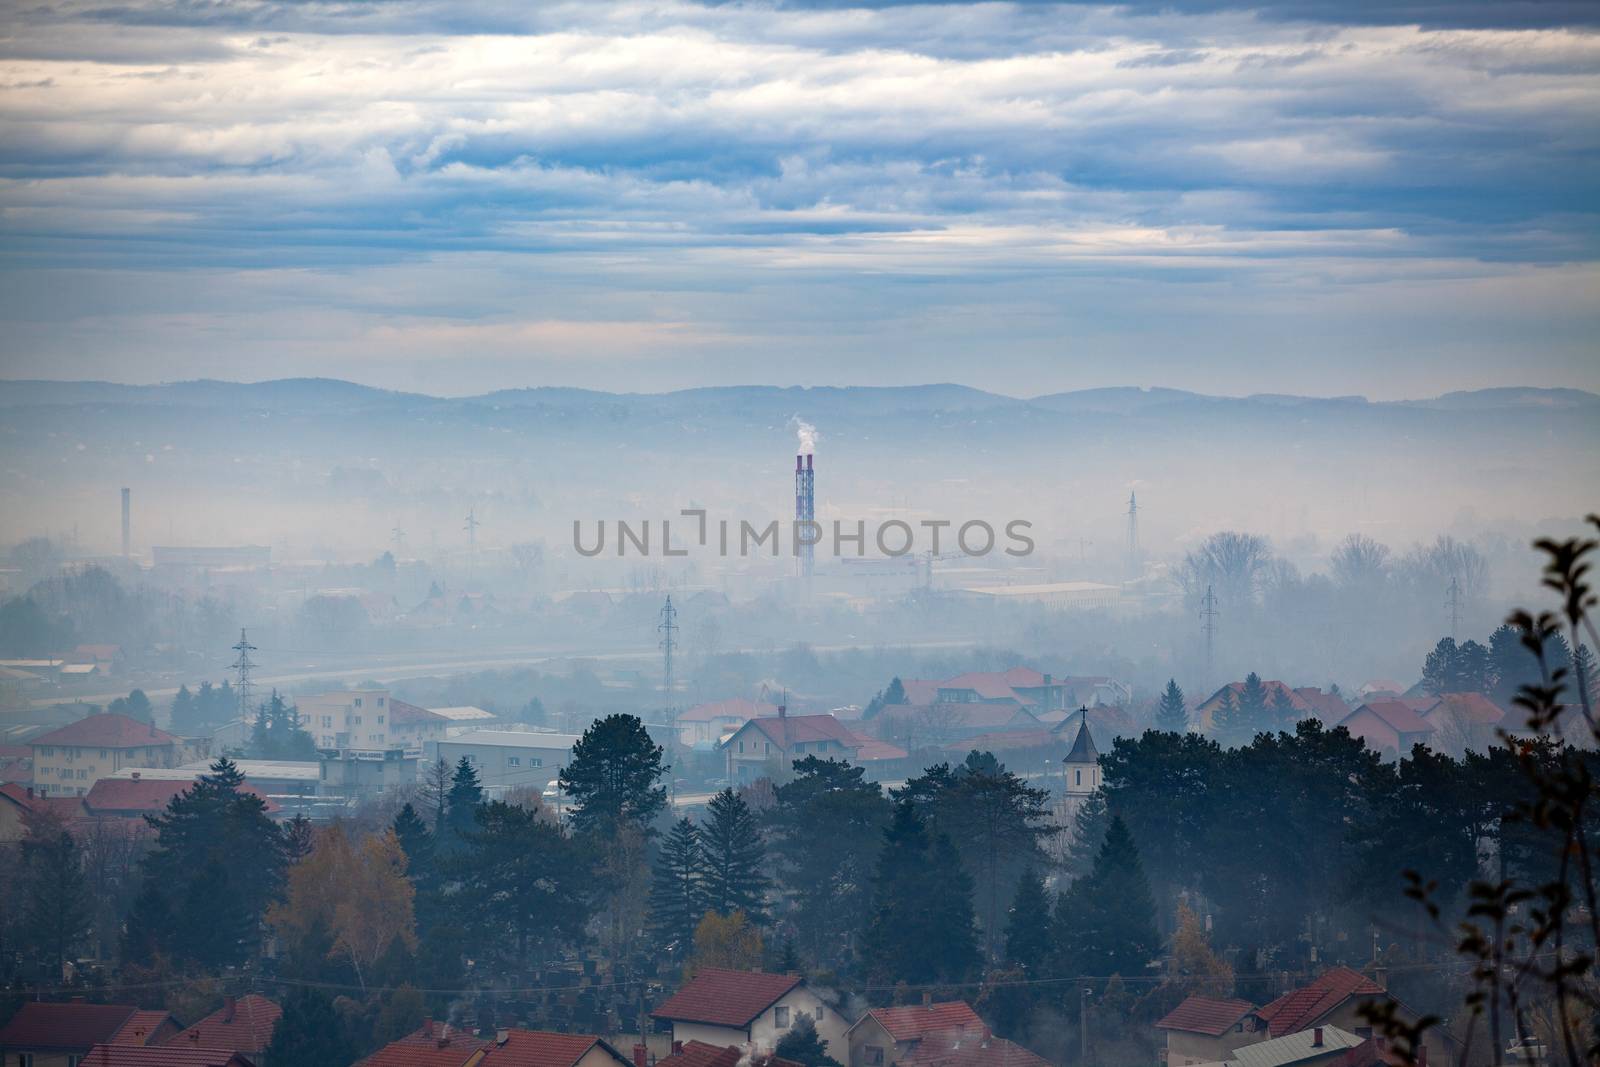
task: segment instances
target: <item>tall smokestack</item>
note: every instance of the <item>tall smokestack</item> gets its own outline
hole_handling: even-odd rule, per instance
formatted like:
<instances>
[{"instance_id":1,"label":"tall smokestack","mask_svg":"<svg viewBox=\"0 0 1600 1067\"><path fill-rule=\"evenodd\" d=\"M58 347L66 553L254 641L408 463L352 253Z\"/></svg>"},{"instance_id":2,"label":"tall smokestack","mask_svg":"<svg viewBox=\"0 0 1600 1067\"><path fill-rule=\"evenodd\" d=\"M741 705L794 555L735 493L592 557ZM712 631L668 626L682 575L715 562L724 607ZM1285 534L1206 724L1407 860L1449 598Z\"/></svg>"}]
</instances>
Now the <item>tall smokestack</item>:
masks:
<instances>
[{"instance_id":1,"label":"tall smokestack","mask_svg":"<svg viewBox=\"0 0 1600 1067\"><path fill-rule=\"evenodd\" d=\"M124 558L128 558L131 554L131 490L125 486L121 491L121 553Z\"/></svg>"},{"instance_id":2,"label":"tall smokestack","mask_svg":"<svg viewBox=\"0 0 1600 1067\"><path fill-rule=\"evenodd\" d=\"M806 543L798 546L797 571L800 577L809 579L812 575L814 562L814 545L810 542L815 540L815 532L811 527L815 520L813 455L808 453L796 456L795 491L795 537L799 539L802 526L807 530Z\"/></svg>"}]
</instances>

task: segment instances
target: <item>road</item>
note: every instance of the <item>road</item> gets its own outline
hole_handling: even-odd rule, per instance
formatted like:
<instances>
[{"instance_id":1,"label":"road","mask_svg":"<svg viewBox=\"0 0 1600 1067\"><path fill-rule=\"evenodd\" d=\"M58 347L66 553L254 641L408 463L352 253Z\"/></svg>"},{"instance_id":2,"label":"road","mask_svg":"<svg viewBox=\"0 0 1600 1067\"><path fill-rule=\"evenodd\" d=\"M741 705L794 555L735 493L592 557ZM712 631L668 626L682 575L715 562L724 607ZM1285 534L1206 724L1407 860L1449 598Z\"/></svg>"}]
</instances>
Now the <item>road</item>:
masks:
<instances>
[{"instance_id":1,"label":"road","mask_svg":"<svg viewBox=\"0 0 1600 1067\"><path fill-rule=\"evenodd\" d=\"M419 662L391 656L330 670L311 663L299 669L274 674L254 673L251 678L253 687L288 687L310 682L341 682L375 680L388 685L402 679L489 669L505 669L544 665L570 659L611 662L635 660L652 663L660 653L652 646L590 654L577 649L531 646L486 656L471 654L455 656L421 653L424 659ZM111 692L33 699L32 706L42 707L75 702L105 704L137 686L137 679L130 679L127 687ZM913 649L961 648L977 645L975 640L907 642L878 647ZM178 691L178 686L145 688L145 693L159 710L158 718L164 719L165 706ZM817 652L842 651L860 647L852 642L810 646ZM751 654L769 651L769 646L753 646L730 650L737 653Z\"/></svg>"}]
</instances>

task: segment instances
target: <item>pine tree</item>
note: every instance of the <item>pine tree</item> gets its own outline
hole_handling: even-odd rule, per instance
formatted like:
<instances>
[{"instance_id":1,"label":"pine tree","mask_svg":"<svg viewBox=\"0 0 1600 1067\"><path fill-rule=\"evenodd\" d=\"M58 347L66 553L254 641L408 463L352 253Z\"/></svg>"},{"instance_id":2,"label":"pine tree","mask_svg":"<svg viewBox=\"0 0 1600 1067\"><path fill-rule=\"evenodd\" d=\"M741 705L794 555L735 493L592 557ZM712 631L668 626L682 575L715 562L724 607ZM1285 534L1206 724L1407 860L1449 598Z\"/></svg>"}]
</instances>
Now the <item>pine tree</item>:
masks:
<instances>
[{"instance_id":1,"label":"pine tree","mask_svg":"<svg viewBox=\"0 0 1600 1067\"><path fill-rule=\"evenodd\" d=\"M648 836L653 819L666 805L666 788L656 785L662 774L662 748L652 741L642 721L633 715L615 714L593 722L574 747L572 758L560 774L560 789L573 800L572 824L576 833L610 836L621 823L630 823Z\"/></svg>"},{"instance_id":2,"label":"pine tree","mask_svg":"<svg viewBox=\"0 0 1600 1067\"><path fill-rule=\"evenodd\" d=\"M1114 815L1091 874L1073 884L1060 902L1055 915L1056 947L1064 975L1142 975L1161 947L1161 940L1155 926L1155 904L1139 855L1125 822Z\"/></svg>"},{"instance_id":3,"label":"pine tree","mask_svg":"<svg viewBox=\"0 0 1600 1067\"><path fill-rule=\"evenodd\" d=\"M685 818L675 823L663 842L656 863L651 891L649 928L658 945L675 958L683 958L691 950L695 928L707 909L703 880L705 861L698 832L691 819Z\"/></svg>"},{"instance_id":4,"label":"pine tree","mask_svg":"<svg viewBox=\"0 0 1600 1067\"><path fill-rule=\"evenodd\" d=\"M1043 881L1030 866L1021 878L1009 912L1006 933L1005 960L1008 965L1034 977L1042 975L1051 953L1051 926L1050 903Z\"/></svg>"},{"instance_id":5,"label":"pine tree","mask_svg":"<svg viewBox=\"0 0 1600 1067\"><path fill-rule=\"evenodd\" d=\"M1268 693L1258 674L1252 670L1247 676L1239 695L1239 710L1253 732L1261 730L1267 721Z\"/></svg>"},{"instance_id":6,"label":"pine tree","mask_svg":"<svg viewBox=\"0 0 1600 1067\"><path fill-rule=\"evenodd\" d=\"M1287 731L1293 731L1295 725L1299 718L1299 711L1295 706L1288 689L1284 687L1275 691L1270 702L1271 718L1276 729Z\"/></svg>"},{"instance_id":7,"label":"pine tree","mask_svg":"<svg viewBox=\"0 0 1600 1067\"><path fill-rule=\"evenodd\" d=\"M196 714L196 699L186 685L180 685L180 689L175 695L171 705L170 718L172 729L181 735L197 734L203 725Z\"/></svg>"},{"instance_id":8,"label":"pine tree","mask_svg":"<svg viewBox=\"0 0 1600 1067\"><path fill-rule=\"evenodd\" d=\"M172 916L167 897L153 881L147 878L133 902L124 923L120 952L122 962L150 966L159 955L168 954L173 939Z\"/></svg>"},{"instance_id":9,"label":"pine tree","mask_svg":"<svg viewBox=\"0 0 1600 1067\"><path fill-rule=\"evenodd\" d=\"M1155 728L1166 732L1187 733L1189 726L1184 694L1173 678L1169 682L1160 700L1154 722Z\"/></svg>"},{"instance_id":10,"label":"pine tree","mask_svg":"<svg viewBox=\"0 0 1600 1067\"><path fill-rule=\"evenodd\" d=\"M766 919L766 894L769 882L764 872L765 850L755 817L742 797L729 787L714 796L707 806L708 817L700 833L704 859L704 893L707 907L723 915L742 910L753 923L762 924Z\"/></svg>"}]
</instances>

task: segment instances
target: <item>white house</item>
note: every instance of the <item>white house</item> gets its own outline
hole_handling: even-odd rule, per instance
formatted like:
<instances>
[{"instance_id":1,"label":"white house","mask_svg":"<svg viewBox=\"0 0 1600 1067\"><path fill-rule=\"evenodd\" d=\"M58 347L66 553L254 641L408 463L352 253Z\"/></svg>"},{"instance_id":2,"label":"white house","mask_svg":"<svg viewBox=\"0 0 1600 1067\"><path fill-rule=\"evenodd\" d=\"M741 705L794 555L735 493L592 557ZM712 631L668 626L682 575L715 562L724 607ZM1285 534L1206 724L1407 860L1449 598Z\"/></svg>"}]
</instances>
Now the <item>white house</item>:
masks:
<instances>
[{"instance_id":1,"label":"white house","mask_svg":"<svg viewBox=\"0 0 1600 1067\"><path fill-rule=\"evenodd\" d=\"M655 1018L671 1022L674 1042L697 1041L720 1047L752 1045L755 1051L771 1051L786 1033L803 1018L808 1016L836 1059L845 1055L847 1021L810 989L801 976L703 968L652 1013Z\"/></svg>"},{"instance_id":2,"label":"white house","mask_svg":"<svg viewBox=\"0 0 1600 1067\"><path fill-rule=\"evenodd\" d=\"M512 787L529 786L542 790L555 780L571 758L573 748L580 739L578 735L515 730L475 730L448 737L434 743L437 756L453 767L465 756L477 771L480 783L489 796L499 796Z\"/></svg>"}]
</instances>

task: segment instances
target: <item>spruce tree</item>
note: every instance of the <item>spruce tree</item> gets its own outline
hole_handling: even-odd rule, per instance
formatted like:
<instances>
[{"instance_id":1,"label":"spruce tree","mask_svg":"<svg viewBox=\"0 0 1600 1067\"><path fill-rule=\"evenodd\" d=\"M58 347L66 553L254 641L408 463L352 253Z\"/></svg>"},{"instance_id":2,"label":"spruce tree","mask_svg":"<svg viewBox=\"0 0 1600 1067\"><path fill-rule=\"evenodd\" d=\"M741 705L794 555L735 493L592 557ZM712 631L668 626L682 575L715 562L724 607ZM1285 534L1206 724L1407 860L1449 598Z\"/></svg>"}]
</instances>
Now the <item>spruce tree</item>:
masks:
<instances>
[{"instance_id":1,"label":"spruce tree","mask_svg":"<svg viewBox=\"0 0 1600 1067\"><path fill-rule=\"evenodd\" d=\"M649 928L658 946L678 960L682 958L692 949L695 928L707 909L704 885L705 859L698 832L691 819L685 818L675 823L663 842L655 866L650 898Z\"/></svg>"},{"instance_id":2,"label":"spruce tree","mask_svg":"<svg viewBox=\"0 0 1600 1067\"><path fill-rule=\"evenodd\" d=\"M765 874L765 850L755 817L742 797L729 787L715 795L708 805L708 817L700 832L705 861L703 883L707 907L725 916L740 910L754 923L761 924L766 920L766 894L769 882Z\"/></svg>"},{"instance_id":3,"label":"spruce tree","mask_svg":"<svg viewBox=\"0 0 1600 1067\"><path fill-rule=\"evenodd\" d=\"M634 715L614 714L593 722L574 747L572 758L560 774L560 789L573 800L572 823L575 832L611 837L622 823L630 824L648 837L654 817L666 807L666 788L656 784L662 774L662 748L652 741L642 721Z\"/></svg>"},{"instance_id":4,"label":"spruce tree","mask_svg":"<svg viewBox=\"0 0 1600 1067\"><path fill-rule=\"evenodd\" d=\"M476 809L483 803L483 792L476 770L468 757L462 756L455 767L446 799L446 825L449 835L458 841L474 830Z\"/></svg>"},{"instance_id":5,"label":"spruce tree","mask_svg":"<svg viewBox=\"0 0 1600 1067\"><path fill-rule=\"evenodd\" d=\"M1231 688L1223 689L1220 703L1213 713L1213 732L1218 742L1227 748L1238 747L1248 743L1253 735L1253 729L1239 705Z\"/></svg>"},{"instance_id":6,"label":"spruce tree","mask_svg":"<svg viewBox=\"0 0 1600 1067\"><path fill-rule=\"evenodd\" d=\"M170 721L172 729L181 735L198 734L203 725L196 714L196 699L186 685L180 685L180 689L175 695L170 708Z\"/></svg>"},{"instance_id":7,"label":"spruce tree","mask_svg":"<svg viewBox=\"0 0 1600 1067\"><path fill-rule=\"evenodd\" d=\"M1247 676L1239 696L1239 710L1253 733L1262 730L1267 721L1268 693L1258 674L1252 670Z\"/></svg>"},{"instance_id":8,"label":"spruce tree","mask_svg":"<svg viewBox=\"0 0 1600 1067\"><path fill-rule=\"evenodd\" d=\"M1110 817L1104 789L1092 793L1073 813L1073 827L1071 841L1067 847L1064 865L1066 872L1076 879L1087 876L1091 871L1100 846L1110 825Z\"/></svg>"},{"instance_id":9,"label":"spruce tree","mask_svg":"<svg viewBox=\"0 0 1600 1067\"><path fill-rule=\"evenodd\" d=\"M1154 724L1156 729L1167 732L1186 733L1189 727L1188 716L1184 694L1173 678L1169 682L1160 700L1156 714Z\"/></svg>"},{"instance_id":10,"label":"spruce tree","mask_svg":"<svg viewBox=\"0 0 1600 1067\"><path fill-rule=\"evenodd\" d=\"M808 1015L801 1015L798 1020L781 1038L774 1049L775 1058L800 1064L804 1067L843 1067L828 1052L829 1042L820 1038L812 1020Z\"/></svg>"},{"instance_id":11,"label":"spruce tree","mask_svg":"<svg viewBox=\"0 0 1600 1067\"><path fill-rule=\"evenodd\" d=\"M1043 974L1051 953L1051 926L1050 903L1043 881L1030 866L1020 879L1009 913L1006 931L1005 962L1033 978Z\"/></svg>"},{"instance_id":12,"label":"spruce tree","mask_svg":"<svg viewBox=\"0 0 1600 1067\"><path fill-rule=\"evenodd\" d=\"M1114 815L1091 874L1073 884L1059 903L1055 916L1056 946L1063 975L1126 976L1143 974L1162 946L1155 924L1155 905L1139 854L1125 823Z\"/></svg>"},{"instance_id":13,"label":"spruce tree","mask_svg":"<svg viewBox=\"0 0 1600 1067\"><path fill-rule=\"evenodd\" d=\"M910 983L951 983L963 981L979 966L972 900L973 885L948 838L932 839L912 799L906 798L896 802L873 880L873 908L861 941L861 954L869 981L879 984Z\"/></svg>"},{"instance_id":14,"label":"spruce tree","mask_svg":"<svg viewBox=\"0 0 1600 1067\"><path fill-rule=\"evenodd\" d=\"M1273 694L1270 704L1272 725L1277 729L1292 732L1299 717L1299 711L1295 706L1287 688L1280 688Z\"/></svg>"}]
</instances>

